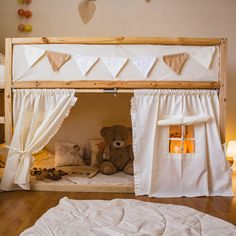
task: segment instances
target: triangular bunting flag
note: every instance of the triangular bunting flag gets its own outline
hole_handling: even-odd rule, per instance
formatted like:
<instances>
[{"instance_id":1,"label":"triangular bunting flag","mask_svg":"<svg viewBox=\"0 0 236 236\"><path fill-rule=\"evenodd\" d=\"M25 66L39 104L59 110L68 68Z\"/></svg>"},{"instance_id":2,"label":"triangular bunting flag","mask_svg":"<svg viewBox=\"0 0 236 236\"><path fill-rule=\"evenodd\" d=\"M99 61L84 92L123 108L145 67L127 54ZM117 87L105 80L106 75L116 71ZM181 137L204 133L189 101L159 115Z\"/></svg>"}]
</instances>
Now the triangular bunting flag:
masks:
<instances>
[{"instance_id":1,"label":"triangular bunting flag","mask_svg":"<svg viewBox=\"0 0 236 236\"><path fill-rule=\"evenodd\" d=\"M214 53L215 53L215 47L214 46L210 47L202 48L196 51L191 53L191 56L202 65L206 68L208 69L210 67Z\"/></svg>"},{"instance_id":2,"label":"triangular bunting flag","mask_svg":"<svg viewBox=\"0 0 236 236\"><path fill-rule=\"evenodd\" d=\"M88 72L94 65L98 60L98 58L96 57L88 56L84 56L77 55L73 56L73 57L77 64L82 74L85 76Z\"/></svg>"},{"instance_id":3,"label":"triangular bunting flag","mask_svg":"<svg viewBox=\"0 0 236 236\"><path fill-rule=\"evenodd\" d=\"M174 71L175 71L175 73L179 75L183 66L188 58L188 54L186 53L178 53L180 54L175 54L163 56L163 60L165 63L166 64Z\"/></svg>"},{"instance_id":4,"label":"triangular bunting flag","mask_svg":"<svg viewBox=\"0 0 236 236\"><path fill-rule=\"evenodd\" d=\"M36 47L23 45L23 48L25 56L27 63L27 64L29 67L33 67L44 55L45 54L45 50Z\"/></svg>"},{"instance_id":5,"label":"triangular bunting flag","mask_svg":"<svg viewBox=\"0 0 236 236\"><path fill-rule=\"evenodd\" d=\"M157 57L153 56L141 56L137 57L133 57L132 60L133 63L144 77L146 78L154 65L157 59Z\"/></svg>"},{"instance_id":6,"label":"triangular bunting flag","mask_svg":"<svg viewBox=\"0 0 236 236\"><path fill-rule=\"evenodd\" d=\"M67 62L70 58L71 56L68 54L56 52L48 51L46 51L46 54L52 67L54 72L59 70L63 64Z\"/></svg>"},{"instance_id":7,"label":"triangular bunting flag","mask_svg":"<svg viewBox=\"0 0 236 236\"><path fill-rule=\"evenodd\" d=\"M119 73L125 65L127 63L128 59L124 57L103 57L101 58L106 67L112 75L115 78Z\"/></svg>"}]
</instances>

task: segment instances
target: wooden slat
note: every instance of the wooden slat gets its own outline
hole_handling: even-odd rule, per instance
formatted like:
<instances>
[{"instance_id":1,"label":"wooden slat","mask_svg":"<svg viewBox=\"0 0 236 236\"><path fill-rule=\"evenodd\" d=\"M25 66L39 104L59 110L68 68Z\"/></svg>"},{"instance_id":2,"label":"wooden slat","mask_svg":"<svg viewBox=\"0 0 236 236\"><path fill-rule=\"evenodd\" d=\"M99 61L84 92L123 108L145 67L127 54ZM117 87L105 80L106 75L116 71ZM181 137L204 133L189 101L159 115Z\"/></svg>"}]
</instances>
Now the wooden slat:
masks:
<instances>
[{"instance_id":1,"label":"wooden slat","mask_svg":"<svg viewBox=\"0 0 236 236\"><path fill-rule=\"evenodd\" d=\"M166 88L171 89L169 88L182 89L204 89L202 88L215 89L220 88L220 82L206 82L178 81L151 81L29 81L25 82L14 82L13 87L16 88L128 88L126 89L134 88L132 89L139 88L145 88L149 89L162 88Z\"/></svg>"},{"instance_id":2,"label":"wooden slat","mask_svg":"<svg viewBox=\"0 0 236 236\"><path fill-rule=\"evenodd\" d=\"M13 45L30 44L149 44L172 45L190 45L201 46L220 45L222 39L218 38L193 38L179 37L175 38L159 37L78 37L41 37L35 38L13 38L12 41Z\"/></svg>"},{"instance_id":3,"label":"wooden slat","mask_svg":"<svg viewBox=\"0 0 236 236\"><path fill-rule=\"evenodd\" d=\"M0 116L0 124L4 124L5 122L5 117Z\"/></svg>"},{"instance_id":4,"label":"wooden slat","mask_svg":"<svg viewBox=\"0 0 236 236\"><path fill-rule=\"evenodd\" d=\"M12 93L11 89L12 73L12 40L8 38L7 37L5 44L5 67L6 65L5 72L5 92L4 90L5 97L4 95L5 103L5 140L6 144L10 144L10 143L12 136L13 125L12 120Z\"/></svg>"},{"instance_id":5,"label":"wooden slat","mask_svg":"<svg viewBox=\"0 0 236 236\"><path fill-rule=\"evenodd\" d=\"M226 85L227 77L227 39L222 39L220 47L220 80L221 86L219 95L220 113L220 135L222 144L225 143L225 132L226 126L225 128L226 116L226 110L227 92L227 83Z\"/></svg>"},{"instance_id":6,"label":"wooden slat","mask_svg":"<svg viewBox=\"0 0 236 236\"><path fill-rule=\"evenodd\" d=\"M64 184L44 183L32 183L30 184L30 188L31 190L44 191L57 191L64 192L68 191L73 192L100 192L119 193L134 193L134 186L132 186L126 185L128 186L122 185L101 185L103 184L97 185L88 185L68 184Z\"/></svg>"}]
</instances>

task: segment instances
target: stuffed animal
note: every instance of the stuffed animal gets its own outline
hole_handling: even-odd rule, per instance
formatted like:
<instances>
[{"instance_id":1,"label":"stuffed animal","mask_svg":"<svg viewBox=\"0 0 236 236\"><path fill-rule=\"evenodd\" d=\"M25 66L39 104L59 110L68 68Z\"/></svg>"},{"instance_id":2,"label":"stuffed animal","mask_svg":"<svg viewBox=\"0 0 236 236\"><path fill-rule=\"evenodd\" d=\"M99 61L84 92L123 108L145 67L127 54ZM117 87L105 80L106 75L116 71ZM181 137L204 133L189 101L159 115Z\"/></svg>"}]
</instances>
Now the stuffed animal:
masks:
<instances>
[{"instance_id":1,"label":"stuffed animal","mask_svg":"<svg viewBox=\"0 0 236 236\"><path fill-rule=\"evenodd\" d=\"M119 171L122 171L127 174L133 175L133 162L134 156L133 158L132 143L132 132L131 128L119 125L108 127L103 127L100 132L104 139L105 143L103 150L98 152L97 157L97 162L100 169L100 172L104 174L109 175L113 174Z\"/></svg>"}]
</instances>

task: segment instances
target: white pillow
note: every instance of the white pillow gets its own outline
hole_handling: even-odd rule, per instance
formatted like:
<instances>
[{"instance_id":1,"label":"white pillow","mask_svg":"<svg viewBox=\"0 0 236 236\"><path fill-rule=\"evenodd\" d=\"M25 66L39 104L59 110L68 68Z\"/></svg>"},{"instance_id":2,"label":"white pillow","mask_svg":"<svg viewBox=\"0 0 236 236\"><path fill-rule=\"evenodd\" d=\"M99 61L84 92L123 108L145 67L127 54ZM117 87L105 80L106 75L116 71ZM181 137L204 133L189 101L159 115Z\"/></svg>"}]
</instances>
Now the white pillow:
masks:
<instances>
[{"instance_id":1,"label":"white pillow","mask_svg":"<svg viewBox=\"0 0 236 236\"><path fill-rule=\"evenodd\" d=\"M55 147L55 166L64 166L81 165L85 165L83 158L83 152L80 147L79 145L67 142L59 142L59 141L54 143Z\"/></svg>"},{"instance_id":2,"label":"white pillow","mask_svg":"<svg viewBox=\"0 0 236 236\"><path fill-rule=\"evenodd\" d=\"M96 157L98 152L103 150L105 145L105 143L104 139L100 138L96 138L98 139L91 139L89 140L89 144L91 152L91 160L90 165L91 167L95 167L97 166L97 162Z\"/></svg>"}]
</instances>

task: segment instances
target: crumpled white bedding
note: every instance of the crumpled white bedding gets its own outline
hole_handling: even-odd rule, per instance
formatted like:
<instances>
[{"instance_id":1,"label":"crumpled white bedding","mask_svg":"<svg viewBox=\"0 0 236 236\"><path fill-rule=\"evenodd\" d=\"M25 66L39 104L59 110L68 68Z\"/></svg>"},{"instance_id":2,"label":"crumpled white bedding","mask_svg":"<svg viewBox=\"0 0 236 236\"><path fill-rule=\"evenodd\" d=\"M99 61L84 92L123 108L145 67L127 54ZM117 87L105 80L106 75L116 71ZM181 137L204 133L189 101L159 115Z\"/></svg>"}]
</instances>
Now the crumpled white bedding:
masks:
<instances>
[{"instance_id":1,"label":"crumpled white bedding","mask_svg":"<svg viewBox=\"0 0 236 236\"><path fill-rule=\"evenodd\" d=\"M194 236L201 235L213 236L224 235L236 235L236 227L228 222L222 220L208 215L188 207L174 205L153 203L129 199L115 199L110 201L98 200L71 200L65 197L61 199L59 205L50 209L30 228L21 233L21 236L27 236L31 235L36 236L49 236L53 235L62 236L106 236L110 235L115 236L141 236L176 235L181 236L190 235Z\"/></svg>"}]
</instances>

